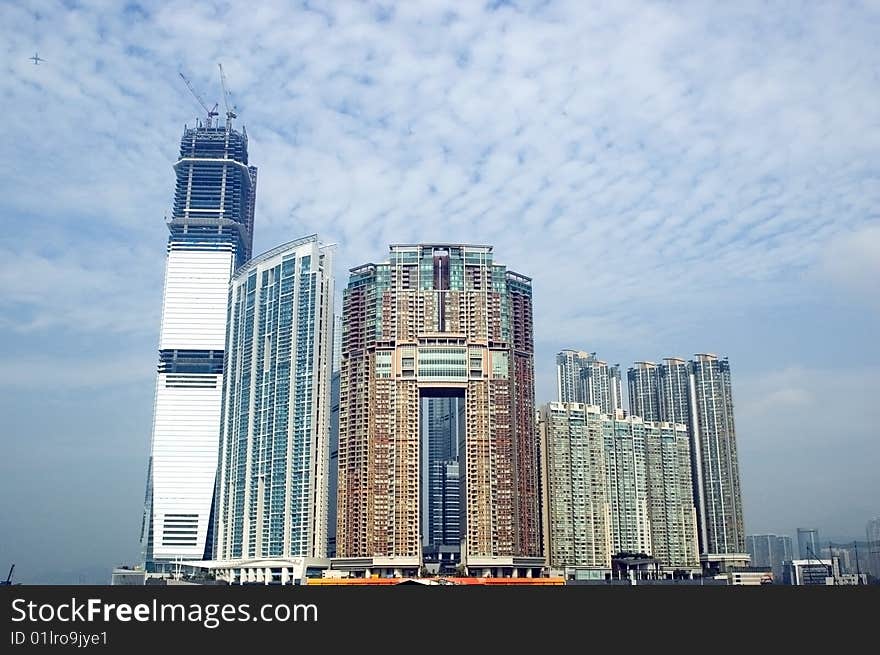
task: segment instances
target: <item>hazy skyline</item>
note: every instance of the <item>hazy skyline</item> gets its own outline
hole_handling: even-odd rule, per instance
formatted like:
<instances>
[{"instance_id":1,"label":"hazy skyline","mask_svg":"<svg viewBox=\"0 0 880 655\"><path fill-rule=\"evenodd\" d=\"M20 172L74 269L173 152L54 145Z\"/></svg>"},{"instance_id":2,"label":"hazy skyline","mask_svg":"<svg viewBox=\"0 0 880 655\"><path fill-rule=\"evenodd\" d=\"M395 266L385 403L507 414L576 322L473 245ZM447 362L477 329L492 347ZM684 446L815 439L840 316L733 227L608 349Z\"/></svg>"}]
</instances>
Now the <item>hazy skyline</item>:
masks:
<instances>
[{"instance_id":1,"label":"hazy skyline","mask_svg":"<svg viewBox=\"0 0 880 655\"><path fill-rule=\"evenodd\" d=\"M15 561L18 580L36 580L45 572L111 567L136 558L148 459L167 229L179 135L201 112L177 73L184 72L210 105L221 102L217 63L222 62L240 118L250 134L250 162L259 167L254 253L314 232L337 245L336 289L344 288L350 266L386 259L390 243L442 241L492 244L497 261L534 279L536 402L555 399L555 353L566 347L591 351L625 370L633 361L711 352L730 357L747 533L795 534L795 527L817 527L821 538L864 538L866 521L880 513L880 407L871 393L879 387L880 269L880 94L876 82L880 4L840 3L485 2L198 4L93 2L10 2L0 5L5 135L1 143L0 207L4 228L0 234L0 412L0 568ZM46 61L37 67L28 59L36 50Z\"/></svg>"}]
</instances>

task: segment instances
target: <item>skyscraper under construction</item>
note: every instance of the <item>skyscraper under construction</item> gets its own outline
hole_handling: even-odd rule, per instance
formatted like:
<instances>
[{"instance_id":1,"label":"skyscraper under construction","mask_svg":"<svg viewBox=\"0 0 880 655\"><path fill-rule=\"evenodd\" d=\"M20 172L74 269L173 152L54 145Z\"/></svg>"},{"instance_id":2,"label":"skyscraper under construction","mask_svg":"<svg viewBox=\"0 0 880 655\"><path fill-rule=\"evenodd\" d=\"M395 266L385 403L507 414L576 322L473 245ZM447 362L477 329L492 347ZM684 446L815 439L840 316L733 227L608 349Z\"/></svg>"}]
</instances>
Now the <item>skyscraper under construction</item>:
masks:
<instances>
[{"instance_id":1,"label":"skyscraper under construction","mask_svg":"<svg viewBox=\"0 0 880 655\"><path fill-rule=\"evenodd\" d=\"M167 570L173 560L210 558L213 550L212 510L217 464L229 284L234 270L251 257L257 168L249 165L247 132L233 129L230 119L224 126L216 124L209 113L208 122L184 130L175 169L176 181L168 242L151 447L142 531L143 552L147 571Z\"/></svg>"},{"instance_id":2,"label":"skyscraper under construction","mask_svg":"<svg viewBox=\"0 0 880 655\"><path fill-rule=\"evenodd\" d=\"M337 556L349 558L392 558L409 563L421 561L423 513L428 511L422 480L427 475L421 429L423 398L456 398L464 404L464 429L459 431L458 466L462 563L471 570L493 573L490 567L540 567L541 540L537 446L535 427L531 280L494 262L491 245L391 245L389 261L352 268L344 298L340 394Z\"/></svg>"}]
</instances>

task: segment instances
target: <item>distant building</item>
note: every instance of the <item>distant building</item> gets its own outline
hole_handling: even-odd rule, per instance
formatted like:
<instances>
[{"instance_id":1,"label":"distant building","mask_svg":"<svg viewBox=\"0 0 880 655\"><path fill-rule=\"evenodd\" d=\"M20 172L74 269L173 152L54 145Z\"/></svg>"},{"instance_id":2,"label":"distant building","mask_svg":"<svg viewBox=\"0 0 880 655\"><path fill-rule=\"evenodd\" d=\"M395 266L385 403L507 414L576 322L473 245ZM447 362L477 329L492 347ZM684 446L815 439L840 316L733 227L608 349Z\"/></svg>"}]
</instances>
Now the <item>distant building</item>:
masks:
<instances>
[{"instance_id":1,"label":"distant building","mask_svg":"<svg viewBox=\"0 0 880 655\"><path fill-rule=\"evenodd\" d=\"M544 419L543 406L535 406L535 439L538 446L538 464L539 468L538 483L541 508L541 551L545 559L545 565L549 566L550 549L549 542L549 492L548 487L549 481L547 463L547 425Z\"/></svg>"},{"instance_id":2,"label":"distant building","mask_svg":"<svg viewBox=\"0 0 880 655\"><path fill-rule=\"evenodd\" d=\"M690 376L690 369L687 361L679 357L664 358L656 370L660 418L668 422L690 424L691 419ZM649 369L643 373L650 376L654 371Z\"/></svg>"},{"instance_id":3,"label":"distant building","mask_svg":"<svg viewBox=\"0 0 880 655\"><path fill-rule=\"evenodd\" d=\"M557 401L562 402L573 402L599 406L601 413L610 414L623 409L620 370L618 365L609 366L606 362L598 359L595 353L571 350L564 350L557 354Z\"/></svg>"},{"instance_id":4,"label":"distant building","mask_svg":"<svg viewBox=\"0 0 880 655\"><path fill-rule=\"evenodd\" d=\"M841 574L856 573L858 567L858 563L855 558L854 550L850 547L831 544L831 545L823 547L819 557L831 559L835 558L839 564Z\"/></svg>"},{"instance_id":5,"label":"distant building","mask_svg":"<svg viewBox=\"0 0 880 655\"><path fill-rule=\"evenodd\" d=\"M880 515L868 521L866 528L866 533L869 556L869 567L871 575L875 578L880 579Z\"/></svg>"},{"instance_id":6,"label":"distant building","mask_svg":"<svg viewBox=\"0 0 880 655\"><path fill-rule=\"evenodd\" d=\"M433 462L430 473L432 487L431 492L431 543L438 545L452 546L456 548L460 546L461 529L460 512L461 503L459 462L451 460Z\"/></svg>"},{"instance_id":7,"label":"distant building","mask_svg":"<svg viewBox=\"0 0 880 655\"><path fill-rule=\"evenodd\" d=\"M854 541L843 543L831 543L822 546L820 557L825 558L836 558L839 563L841 574L870 574L871 568L869 543L865 541Z\"/></svg>"},{"instance_id":8,"label":"distant building","mask_svg":"<svg viewBox=\"0 0 880 655\"><path fill-rule=\"evenodd\" d=\"M778 548L777 555L781 556L781 563L789 560L794 559L793 541L791 537L786 535L778 536ZM781 564L780 566L780 577L781 575ZM774 566L771 562L770 567Z\"/></svg>"},{"instance_id":9,"label":"distant building","mask_svg":"<svg viewBox=\"0 0 880 655\"><path fill-rule=\"evenodd\" d=\"M798 553L799 557L804 560L809 559L817 559L821 557L822 550L819 541L818 530L811 528L797 528Z\"/></svg>"},{"instance_id":10,"label":"distant building","mask_svg":"<svg viewBox=\"0 0 880 655\"><path fill-rule=\"evenodd\" d=\"M774 534L764 534L762 535L749 535L746 539L747 552L751 555L752 565L756 567L770 567L776 582L782 581L784 562L794 560L794 554L792 548L792 539L788 536L778 536Z\"/></svg>"},{"instance_id":11,"label":"distant building","mask_svg":"<svg viewBox=\"0 0 880 655\"><path fill-rule=\"evenodd\" d=\"M812 558L810 559L802 559L786 562L783 568L783 584L800 586L817 585L826 585L826 578L833 578L832 560L828 559L822 559Z\"/></svg>"},{"instance_id":12,"label":"distant building","mask_svg":"<svg viewBox=\"0 0 880 655\"><path fill-rule=\"evenodd\" d=\"M465 399L455 396L421 397L421 438L423 463L421 511L423 549L433 561L435 553L441 553L439 546L446 546L447 560L452 556L454 567L461 559L454 556L454 551L460 551L461 528L460 503L459 447L465 440Z\"/></svg>"},{"instance_id":13,"label":"distant building","mask_svg":"<svg viewBox=\"0 0 880 655\"><path fill-rule=\"evenodd\" d=\"M732 567L726 574L722 574L722 577L726 577L731 585L738 586L758 586L767 584L771 584L775 581L770 567Z\"/></svg>"},{"instance_id":14,"label":"distant building","mask_svg":"<svg viewBox=\"0 0 880 655\"><path fill-rule=\"evenodd\" d=\"M452 573L461 562L460 540L461 536L461 519L460 466L458 460L435 460L428 471L430 483L428 514L430 518L429 529L430 540L423 545L423 562L430 569L435 566L436 573Z\"/></svg>"},{"instance_id":15,"label":"distant building","mask_svg":"<svg viewBox=\"0 0 880 655\"><path fill-rule=\"evenodd\" d=\"M659 381L659 366L653 362L635 362L634 366L629 369L627 375L629 394L630 415L638 416L647 421L663 421L660 408Z\"/></svg>"}]
</instances>

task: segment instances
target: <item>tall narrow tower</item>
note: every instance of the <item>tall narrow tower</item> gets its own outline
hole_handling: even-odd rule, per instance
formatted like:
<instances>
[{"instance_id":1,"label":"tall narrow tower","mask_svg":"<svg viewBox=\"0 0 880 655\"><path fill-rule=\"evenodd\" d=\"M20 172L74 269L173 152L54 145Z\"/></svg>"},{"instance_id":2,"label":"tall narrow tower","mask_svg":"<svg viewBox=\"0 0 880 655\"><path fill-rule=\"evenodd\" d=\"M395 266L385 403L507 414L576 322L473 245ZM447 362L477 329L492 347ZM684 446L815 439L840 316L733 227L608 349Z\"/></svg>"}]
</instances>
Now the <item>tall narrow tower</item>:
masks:
<instances>
[{"instance_id":1,"label":"tall narrow tower","mask_svg":"<svg viewBox=\"0 0 880 655\"><path fill-rule=\"evenodd\" d=\"M537 444L535 426L531 280L494 263L491 246L449 244L392 246L389 262L353 268L343 300L343 338L341 363L337 555L347 557L392 557L415 559L420 557L421 493L423 471L420 439L421 399L454 397L464 403L464 428L458 450L462 555L468 566L497 557L541 556Z\"/></svg>"},{"instance_id":2,"label":"tall narrow tower","mask_svg":"<svg viewBox=\"0 0 880 655\"><path fill-rule=\"evenodd\" d=\"M229 283L234 270L249 258L252 246L257 168L249 165L247 131L211 123L184 130L180 145L179 158L175 166L176 182L168 243L150 459L141 540L147 571L167 570L175 559L200 559L211 556L213 548L212 507L216 477Z\"/></svg>"},{"instance_id":3,"label":"tall narrow tower","mask_svg":"<svg viewBox=\"0 0 880 655\"><path fill-rule=\"evenodd\" d=\"M234 274L231 287L223 403L217 507L217 559L224 561L260 558L327 557L327 533L331 363L333 310L332 246L322 246L314 235L275 248L251 260Z\"/></svg>"},{"instance_id":4,"label":"tall narrow tower","mask_svg":"<svg viewBox=\"0 0 880 655\"><path fill-rule=\"evenodd\" d=\"M880 515L869 520L866 525L866 533L867 541L869 570L874 577L880 578Z\"/></svg>"},{"instance_id":5,"label":"tall narrow tower","mask_svg":"<svg viewBox=\"0 0 880 655\"><path fill-rule=\"evenodd\" d=\"M702 487L702 496L697 505L701 529L704 533L701 543L704 552L710 554L730 554L746 552L742 499L733 408L730 367L727 359L710 354L696 354L691 363L691 404L695 428L692 437L699 469L695 471Z\"/></svg>"},{"instance_id":6,"label":"tall narrow tower","mask_svg":"<svg viewBox=\"0 0 880 655\"><path fill-rule=\"evenodd\" d=\"M701 553L707 555L729 555L745 553L746 543L743 525L743 513L729 362L712 354L698 354L690 361L673 357L664 359L659 366L645 362L638 362L629 371L631 412L649 415L656 411L660 421L686 425L689 434L693 496L697 512L697 529Z\"/></svg>"},{"instance_id":7,"label":"tall narrow tower","mask_svg":"<svg viewBox=\"0 0 880 655\"><path fill-rule=\"evenodd\" d=\"M542 463L547 491L544 501L547 521L545 554L549 565L555 568L571 566L610 567L613 550L608 477L606 471L603 423L608 417L600 413L599 407L574 403L551 402L542 408L541 425L543 433Z\"/></svg>"}]
</instances>

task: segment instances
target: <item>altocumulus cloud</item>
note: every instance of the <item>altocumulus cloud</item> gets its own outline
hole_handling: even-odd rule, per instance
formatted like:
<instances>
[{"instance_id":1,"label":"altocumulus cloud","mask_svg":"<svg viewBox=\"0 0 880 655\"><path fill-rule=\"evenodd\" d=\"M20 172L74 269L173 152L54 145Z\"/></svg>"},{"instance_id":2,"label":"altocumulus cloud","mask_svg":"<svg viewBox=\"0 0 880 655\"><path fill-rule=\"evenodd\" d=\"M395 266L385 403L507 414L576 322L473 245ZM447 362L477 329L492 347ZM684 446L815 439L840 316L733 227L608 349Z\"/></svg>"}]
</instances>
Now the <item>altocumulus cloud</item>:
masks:
<instances>
[{"instance_id":1,"label":"altocumulus cloud","mask_svg":"<svg viewBox=\"0 0 880 655\"><path fill-rule=\"evenodd\" d=\"M170 167L181 125L194 119L196 107L175 73L184 69L207 98L218 98L216 62L223 59L242 117L252 132L252 159L260 168L257 240L261 247L314 230L340 245L341 268L384 255L389 241L472 240L495 244L499 258L535 277L542 291L537 333L540 341L594 339L597 320L624 340L639 334L626 326L653 308L703 304L755 281L797 285L791 273L813 265L825 241L866 221L878 199L876 152L880 135L870 99L875 96L870 54L878 18L876 10L807 4L795 11L746 5L712 10L701 5L542 3L326 3L322 8L265 2L253 9L231 4L5 4L7 72L0 83L9 107L5 159L10 169L3 179L5 215L26 217L2 238L16 241L21 274L36 266L46 229L66 236L65 246L99 275L117 277L119 261L94 266L94 253L147 239L152 247L161 239L171 188ZM132 254L131 263L144 271L133 287L125 275L115 283L155 304L162 259L151 246ZM590 312L564 300L573 281L589 281ZM38 68L21 57L35 48L50 62ZM111 326L126 320L116 311Z\"/></svg>"},{"instance_id":2,"label":"altocumulus cloud","mask_svg":"<svg viewBox=\"0 0 880 655\"><path fill-rule=\"evenodd\" d=\"M384 257L389 243L439 240L491 243L499 261L534 278L539 401L553 394L552 352L565 346L597 350L618 362L712 349L732 355L738 390L778 368L807 366L823 335L816 325L834 284L870 288L875 257L857 234L876 240L880 135L875 67L880 16L876 3L729 4L638 2L162 3L45 2L0 5L4 137L0 142L0 253L0 335L10 349L40 347L38 362L61 351L56 367L134 362L155 349L161 300L165 230L162 218L169 212L177 143L184 123L192 124L199 111L176 73L183 70L211 104L220 99L216 62L223 61L237 109L251 136L251 159L259 168L256 250L312 232L338 244L338 285L350 266ZM868 334L877 322L877 305L845 310L867 328L836 346L841 361L877 347ZM767 360L776 343L786 343L785 362ZM757 424L743 439L771 438ZM26 60L36 49L47 62L37 67ZM77 375L58 375L59 384L69 390ZM140 365L132 367L132 381L148 376ZM781 403L797 415L801 403ZM798 330L780 325L784 315Z\"/></svg>"}]
</instances>

